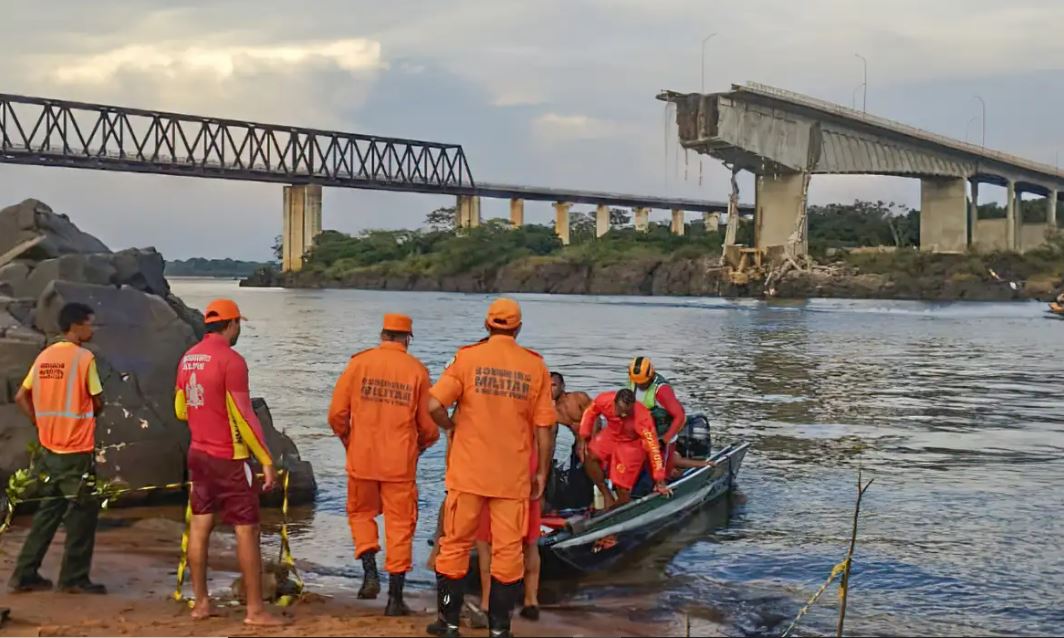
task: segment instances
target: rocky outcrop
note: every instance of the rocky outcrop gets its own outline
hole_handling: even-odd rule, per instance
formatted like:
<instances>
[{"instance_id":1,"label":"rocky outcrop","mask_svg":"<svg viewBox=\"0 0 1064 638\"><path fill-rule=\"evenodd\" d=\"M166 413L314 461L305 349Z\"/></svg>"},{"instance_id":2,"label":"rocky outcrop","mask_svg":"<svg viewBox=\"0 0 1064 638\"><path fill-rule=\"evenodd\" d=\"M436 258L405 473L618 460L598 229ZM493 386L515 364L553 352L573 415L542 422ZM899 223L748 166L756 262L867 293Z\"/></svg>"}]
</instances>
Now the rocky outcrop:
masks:
<instances>
[{"instance_id":1,"label":"rocky outcrop","mask_svg":"<svg viewBox=\"0 0 1064 638\"><path fill-rule=\"evenodd\" d=\"M188 439L188 428L173 415L173 393L177 364L182 354L203 335L203 317L172 294L164 273L164 259L153 249L130 249L112 253L107 247L40 202L29 200L0 212L0 255L38 236L42 239L0 269L0 285L7 285L10 295L0 298L0 479L27 463L27 444L37 439L35 431L12 402L21 380L48 339L58 335L57 315L63 304L74 301L88 304L96 310L97 331L90 348L96 355L104 391L105 410L97 419L97 468L100 475L135 487L183 482ZM255 398L254 405L279 466L292 471L292 499L296 501L313 499L315 484L311 465L301 460L294 442L274 428L266 402Z\"/></svg>"}]
</instances>

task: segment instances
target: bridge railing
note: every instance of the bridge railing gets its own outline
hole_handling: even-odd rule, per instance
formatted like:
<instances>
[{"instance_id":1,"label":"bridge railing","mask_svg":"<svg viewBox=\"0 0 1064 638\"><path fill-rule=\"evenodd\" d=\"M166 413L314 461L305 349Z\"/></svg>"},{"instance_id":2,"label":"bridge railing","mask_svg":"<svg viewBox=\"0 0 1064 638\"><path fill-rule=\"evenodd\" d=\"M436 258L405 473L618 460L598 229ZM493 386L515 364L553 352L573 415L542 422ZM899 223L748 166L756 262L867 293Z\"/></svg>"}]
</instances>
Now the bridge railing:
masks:
<instances>
[{"instance_id":1,"label":"bridge railing","mask_svg":"<svg viewBox=\"0 0 1064 638\"><path fill-rule=\"evenodd\" d=\"M462 146L458 145L247 122L93 104L0 94L0 162L59 165L87 168L292 183L316 183L324 185L401 190L467 192L475 186Z\"/></svg>"}]
</instances>

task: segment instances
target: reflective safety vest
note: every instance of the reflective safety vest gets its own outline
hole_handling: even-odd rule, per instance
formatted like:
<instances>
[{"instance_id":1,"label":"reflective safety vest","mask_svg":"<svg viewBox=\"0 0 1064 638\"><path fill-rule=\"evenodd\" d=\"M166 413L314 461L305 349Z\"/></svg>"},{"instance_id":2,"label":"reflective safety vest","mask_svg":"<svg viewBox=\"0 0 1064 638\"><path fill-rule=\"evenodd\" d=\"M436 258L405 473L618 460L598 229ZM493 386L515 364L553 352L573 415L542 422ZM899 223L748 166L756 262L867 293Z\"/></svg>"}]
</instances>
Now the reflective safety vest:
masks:
<instances>
[{"instance_id":1,"label":"reflective safety vest","mask_svg":"<svg viewBox=\"0 0 1064 638\"><path fill-rule=\"evenodd\" d=\"M89 374L94 362L94 355L88 350L69 342L60 342L49 347L39 354L31 371L32 397L41 445L50 451L61 454L93 452L95 439L95 418L92 397L89 392Z\"/></svg>"},{"instance_id":2,"label":"reflective safety vest","mask_svg":"<svg viewBox=\"0 0 1064 638\"><path fill-rule=\"evenodd\" d=\"M650 411L655 423L655 428L659 437L663 437L668 431L672 425L672 415L657 404L656 396L659 389L663 386L669 385L668 381L659 373L655 373L655 376L642 399L641 403ZM628 387L634 392L638 393L634 383L629 380Z\"/></svg>"}]
</instances>

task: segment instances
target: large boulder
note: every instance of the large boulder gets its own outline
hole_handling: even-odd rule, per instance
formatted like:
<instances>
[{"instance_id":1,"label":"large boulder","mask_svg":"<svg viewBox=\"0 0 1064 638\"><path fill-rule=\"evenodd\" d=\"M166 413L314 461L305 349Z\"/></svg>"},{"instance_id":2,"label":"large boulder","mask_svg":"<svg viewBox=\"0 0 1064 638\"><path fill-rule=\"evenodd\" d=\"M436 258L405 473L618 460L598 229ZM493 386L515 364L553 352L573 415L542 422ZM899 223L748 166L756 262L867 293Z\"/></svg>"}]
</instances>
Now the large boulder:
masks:
<instances>
[{"instance_id":1,"label":"large boulder","mask_svg":"<svg viewBox=\"0 0 1064 638\"><path fill-rule=\"evenodd\" d=\"M0 281L10 296L0 296L0 482L27 462L27 444L36 439L36 432L12 402L21 382L48 338L59 336L58 312L65 303L77 301L95 308L97 328L94 340L86 346L96 354L105 406L97 421L97 468L100 476L136 487L172 485L184 481L189 435L187 425L176 418L172 409L177 363L184 352L204 335L203 316L173 295L163 274L164 258L153 249L130 249L114 253L93 237L78 230L65 216L58 215L39 202L29 200L0 212L0 254L36 235L44 239L20 255L18 260L0 268ZM316 487L312 469L289 438L276 430L264 400L255 399L255 408L278 466L290 470L291 502L312 501ZM155 495L146 491L122 498L121 503L133 503Z\"/></svg>"},{"instance_id":2,"label":"large boulder","mask_svg":"<svg viewBox=\"0 0 1064 638\"><path fill-rule=\"evenodd\" d=\"M56 214L44 203L34 199L28 199L19 204L0 210L0 255L21 243L37 237L43 237L42 241L28 251L23 257L37 260L53 258L66 254L85 254L110 252L106 245L95 237L78 229L66 215Z\"/></svg>"}]
</instances>

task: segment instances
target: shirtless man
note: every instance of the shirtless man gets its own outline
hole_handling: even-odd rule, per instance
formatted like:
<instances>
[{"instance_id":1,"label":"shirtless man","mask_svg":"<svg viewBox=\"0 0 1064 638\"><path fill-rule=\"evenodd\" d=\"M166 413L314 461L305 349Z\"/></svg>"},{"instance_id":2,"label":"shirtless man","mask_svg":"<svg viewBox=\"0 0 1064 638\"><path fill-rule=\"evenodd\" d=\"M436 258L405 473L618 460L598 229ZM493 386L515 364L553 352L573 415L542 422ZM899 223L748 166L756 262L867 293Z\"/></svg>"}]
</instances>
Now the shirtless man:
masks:
<instances>
[{"instance_id":1,"label":"shirtless man","mask_svg":"<svg viewBox=\"0 0 1064 638\"><path fill-rule=\"evenodd\" d=\"M565 388L565 381L563 375L558 372L551 372L552 390L552 396L554 400L558 423L569 427L576 438L583 413L592 402L590 396L583 392L567 392Z\"/></svg>"}]
</instances>

